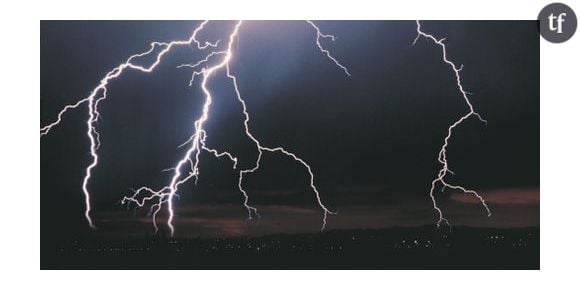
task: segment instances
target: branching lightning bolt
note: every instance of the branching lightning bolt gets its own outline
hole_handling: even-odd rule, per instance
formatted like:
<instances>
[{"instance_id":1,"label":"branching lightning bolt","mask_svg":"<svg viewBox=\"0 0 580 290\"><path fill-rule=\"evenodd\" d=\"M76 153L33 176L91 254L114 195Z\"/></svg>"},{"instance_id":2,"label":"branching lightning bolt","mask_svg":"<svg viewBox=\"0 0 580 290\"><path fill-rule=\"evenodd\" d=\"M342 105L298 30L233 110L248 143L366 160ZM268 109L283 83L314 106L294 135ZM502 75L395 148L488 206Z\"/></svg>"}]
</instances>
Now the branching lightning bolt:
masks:
<instances>
[{"instance_id":1,"label":"branching lightning bolt","mask_svg":"<svg viewBox=\"0 0 580 290\"><path fill-rule=\"evenodd\" d=\"M333 35L327 34L322 33L318 26L313 23L312 21L308 20L307 21L308 25L309 24L315 29L316 33L316 42L317 46L321 52L322 52L340 68L344 71L346 75L350 76L350 73L347 68L343 65L336 59L332 56L330 52L322 46L320 42L321 38L329 39L334 42L337 38Z\"/></svg>"},{"instance_id":2,"label":"branching lightning bolt","mask_svg":"<svg viewBox=\"0 0 580 290\"><path fill-rule=\"evenodd\" d=\"M254 167L242 170L239 171L238 187L244 198L244 205L247 209L249 219L252 219L253 213L259 217L259 215L256 208L249 205L249 197L246 191L243 187L243 180L245 175L257 171L260 167L260 162L263 155L264 151L283 154L293 159L304 167L308 171L310 178L310 186L314 193L315 193L316 201L323 211L323 221L321 230L325 229L328 214L337 214L329 210L323 203L321 199L320 194L314 182L314 175L309 164L299 157L298 156L282 147L275 147L273 148L264 146L254 137L249 128L250 117L245 102L241 96L238 86L236 77L231 74L229 63L227 65L227 76L232 80L237 98L242 106L244 117L245 115L244 123L245 133L255 144L258 151L258 156ZM334 41L335 37L332 35L321 33L320 28L311 21L306 22L316 30L316 43L319 50L323 53L349 76L350 74L345 66L340 63L331 55L329 51L322 46L320 42L320 37L329 38Z\"/></svg>"},{"instance_id":3,"label":"branching lightning bolt","mask_svg":"<svg viewBox=\"0 0 580 290\"><path fill-rule=\"evenodd\" d=\"M442 61L450 66L456 79L457 87L468 107L469 111L448 127L448 131L443 144L438 154L438 161L442 166L438 173L436 178L432 180L429 194L434 208L438 215L437 227L438 227L444 222L449 226L449 222L445 217L435 198L434 192L438 182L442 186L441 191L448 188L461 191L465 193L474 195L479 200L489 216L491 216L491 212L483 197L477 192L459 185L455 185L448 183L445 179L448 173L454 174L449 168L447 157L447 148L454 129L470 117L475 117L486 125L487 122L474 108L468 97L469 93L465 91L461 80L460 72L463 68L463 64L459 67L447 58L447 49L444 43L445 38L439 39L421 30L421 23L416 20L417 28L417 35L413 42L414 45L421 36L432 42L440 47L442 51Z\"/></svg>"},{"instance_id":4,"label":"branching lightning bolt","mask_svg":"<svg viewBox=\"0 0 580 290\"><path fill-rule=\"evenodd\" d=\"M169 184L158 190L144 186L134 191L133 195L122 198L123 203L130 202L141 208L147 203L152 202L150 209L154 226L158 231L157 216L163 205L167 204L168 215L167 224L173 236L174 230L173 221L174 217L173 200L180 186L193 178L197 184L199 172L199 158L201 151L209 152L217 158L227 157L236 170L238 159L228 151L221 152L206 145L207 133L203 127L208 119L213 97L207 85L211 77L224 68L227 76L232 82L236 96L243 110L245 135L255 144L258 154L253 167L240 169L238 177L238 187L243 197L243 205L247 210L249 219L260 216L257 209L249 204L249 196L243 185L245 176L258 170L264 152L278 153L291 158L301 165L308 172L310 179L309 185L314 193L316 201L323 211L322 230L326 227L327 216L334 213L325 206L315 183L315 177L310 165L295 154L282 147L266 147L252 134L249 126L250 118L246 104L240 93L236 77L231 73L230 62L233 56L232 47L243 21L238 21L230 35L226 49L212 52L195 64L184 64L177 67L193 69L190 87L197 77L202 77L201 86L205 99L201 117L194 122L194 131L188 141L179 147L190 146L183 157L171 170L173 175ZM88 109L87 126L86 134L90 144L91 163L86 167L82 185L85 202L85 217L90 227L95 228L91 215L91 209L89 185L92 171L98 164L99 157L97 151L100 145L100 136L95 126L100 118L99 103L107 98L107 89L109 82L119 77L127 69L132 69L147 73L152 72L159 64L166 53L176 46L195 45L200 51L208 48L217 49L220 42L201 42L196 39L197 34L209 21L203 21L193 32L188 40L165 42L151 42L149 50L131 56L123 63L108 72L89 96L65 107L58 113L56 120L40 129L40 137L45 136L62 121L65 113L86 104ZM414 45L421 36L442 48L442 61L450 66L455 76L458 88L469 109L469 111L448 127L448 131L438 155L438 161L442 166L432 183L429 195L439 217L437 226L444 222L449 224L435 198L435 189L438 184L442 186L441 190L448 188L471 194L478 198L490 217L491 213L483 197L475 191L446 181L447 173L453 173L449 168L447 157L447 148L454 129L469 118L474 117L486 124L485 119L475 110L468 97L469 93L464 90L460 74L463 66L458 67L447 58L447 50L443 39L439 39L421 30L421 23L417 21L417 36L413 43ZM316 46L320 51L348 76L351 76L348 68L340 63L321 43L321 39L336 40L335 36L322 33L319 27L311 21L307 21L316 34ZM155 61L149 66L136 65L133 61L156 53ZM190 165L187 172L181 172L186 164ZM218 63L211 64L218 58Z\"/></svg>"},{"instance_id":5,"label":"branching lightning bolt","mask_svg":"<svg viewBox=\"0 0 580 290\"><path fill-rule=\"evenodd\" d=\"M86 133L90 143L90 152L92 161L85 171L86 171L82 186L85 200L85 217L90 227L94 229L95 227L91 217L91 213L90 192L88 188L88 184L91 178L92 170L98 165L98 157L97 150L100 144L99 135L95 126L100 114L98 110L99 103L107 97L107 86L111 80L118 78L126 69L133 69L148 73L152 72L158 65L161 61L163 56L175 46L195 44L199 49L217 46L218 43L205 42L203 44L196 39L197 33L202 30L208 21L204 21L195 29L192 35L187 41L159 42L152 42L148 51L130 56L126 61L107 73L98 86L92 90L90 95L74 104L65 106L58 114L57 120L41 128L40 133L41 137L47 135L51 129L60 123L64 114L69 110L77 108L83 103L87 103L88 107L89 115L86 122L87 126ZM150 55L154 52L156 48L162 48L157 55L155 61L148 67L137 65L132 62L133 60Z\"/></svg>"},{"instance_id":6,"label":"branching lightning bolt","mask_svg":"<svg viewBox=\"0 0 580 290\"><path fill-rule=\"evenodd\" d=\"M232 161L234 170L237 165L237 158L228 152L220 152L207 146L205 142L207 134L203 126L208 119L213 96L207 86L208 81L212 75L225 67L228 78L232 80L237 98L243 108L245 133L256 145L258 152L258 156L254 167L240 170L239 174L238 187L244 198L243 204L246 208L250 219L254 216L259 216L257 209L249 205L249 197L243 186L243 179L246 174L256 172L260 166L260 161L264 151L275 153L280 153L293 159L306 169L310 177L310 186L315 194L316 201L323 211L323 219L322 230L326 227L327 214L335 214L324 205L314 181L314 175L309 164L295 154L282 147L265 147L251 133L249 127L249 114L245 103L240 94L236 77L231 73L230 64L233 55L232 47L243 21L238 21L229 37L229 41L225 50L211 52L205 58L194 64L183 64L177 68L188 67L193 69L190 86L196 77L201 76L201 87L205 97L201 117L194 122L194 132L187 142L179 147L189 145L188 150L175 167L171 168L173 175L169 184L158 190L144 186L134 191L133 195L124 197L122 203L133 202L137 207L142 207L149 202L153 202L150 211L155 229L158 231L157 216L163 205L167 204L168 215L167 224L173 236L175 230L173 224L174 215L173 204L173 197L177 195L178 187L193 178L197 181L199 173L199 155L202 150L213 154L216 158L227 157ZM126 62L111 70L89 96L74 104L65 106L59 113L56 120L40 129L41 137L47 135L53 127L60 123L64 114L69 110L77 108L87 102L89 113L87 120L87 136L90 142L90 149L92 161L87 168L82 187L85 199L85 217L91 228L95 228L91 215L90 193L88 186L92 171L98 164L98 157L97 150L100 145L99 134L95 127L100 115L98 108L99 103L107 97L107 86L111 80L116 79L128 68L148 73L154 70L161 61L163 56L175 46L195 44L198 49L217 48L220 41L214 43L206 42L202 43L196 39L197 33L202 30L209 21L203 21L194 31L191 37L187 41L157 42L152 42L148 51L130 56ZM335 64L350 76L347 68L338 62L320 42L320 38L328 38L334 41L335 36L322 33L319 28L311 21L306 22L316 30L316 44L319 50L323 53ZM162 48L157 54L155 62L148 67L140 66L131 62L135 59L153 54L155 50ZM223 57L217 64L209 65L213 59L221 56ZM185 174L181 169L189 163L189 171Z\"/></svg>"}]
</instances>

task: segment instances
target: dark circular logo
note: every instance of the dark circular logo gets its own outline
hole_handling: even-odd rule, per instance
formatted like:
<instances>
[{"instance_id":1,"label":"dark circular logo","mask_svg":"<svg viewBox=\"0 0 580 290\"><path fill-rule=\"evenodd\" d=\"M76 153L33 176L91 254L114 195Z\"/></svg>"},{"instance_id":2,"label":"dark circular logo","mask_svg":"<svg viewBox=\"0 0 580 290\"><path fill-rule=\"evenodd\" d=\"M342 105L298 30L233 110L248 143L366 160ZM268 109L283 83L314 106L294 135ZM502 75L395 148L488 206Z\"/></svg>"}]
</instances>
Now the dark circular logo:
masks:
<instances>
[{"instance_id":1,"label":"dark circular logo","mask_svg":"<svg viewBox=\"0 0 580 290\"><path fill-rule=\"evenodd\" d=\"M576 31L577 25L577 19L573 10L565 4L561 3L553 3L544 7L540 12L538 16L541 36L546 40L553 43L561 43L570 39Z\"/></svg>"}]
</instances>

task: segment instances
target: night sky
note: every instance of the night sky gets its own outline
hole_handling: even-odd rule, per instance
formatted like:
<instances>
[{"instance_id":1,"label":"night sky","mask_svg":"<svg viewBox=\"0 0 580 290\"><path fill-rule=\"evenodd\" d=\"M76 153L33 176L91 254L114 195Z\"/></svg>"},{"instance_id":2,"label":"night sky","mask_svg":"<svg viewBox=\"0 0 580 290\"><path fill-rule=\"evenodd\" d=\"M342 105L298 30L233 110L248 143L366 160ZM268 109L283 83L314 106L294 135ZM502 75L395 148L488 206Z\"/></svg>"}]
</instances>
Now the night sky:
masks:
<instances>
[{"instance_id":1,"label":"night sky","mask_svg":"<svg viewBox=\"0 0 580 290\"><path fill-rule=\"evenodd\" d=\"M441 61L441 49L422 38L413 46L416 30L415 21L316 21L323 32L337 35L336 41L322 43L353 74L349 78L316 48L314 29L302 21L244 22L234 47L231 67L251 115L250 128L265 146L283 146L311 164L324 204L340 214L328 217L328 229L349 228L374 228L434 224L437 219L428 196L431 181L440 167L437 156L448 126L469 110L459 93L449 67ZM448 151L448 160L455 175L448 180L482 192L494 214L490 219L474 198L448 190L436 196L452 224L487 227L539 226L540 118L539 35L536 21L423 21L421 29L440 38L445 37L450 60L465 66L460 75L476 110L488 120L487 126L472 118L455 130ZM190 46L173 50L151 75L130 70L109 85L108 99L99 106L102 116L97 128L101 134L100 161L90 184L95 224L103 235L142 234L154 232L147 209L135 210L119 203L122 197L144 184L158 189L169 182L172 174L161 170L172 167L187 149L176 147L188 139L201 112L203 94L196 82L190 88L191 69L175 67L180 64L197 62L203 55ZM228 160L202 154L198 184L189 183L180 188L181 198L175 201L177 236L258 235L268 233L316 232L320 229L322 214L309 187L307 173L290 158L266 153L260 170L244 180L251 202L263 213L260 222L248 222L237 187L237 176ZM199 21L41 21L41 125L51 122L62 107L87 96L105 74L132 54L147 50L149 42L187 39ZM62 124L41 140L41 235L83 233L89 230L83 215L84 203L81 187L85 167L91 162L86 133L86 106L65 115ZM206 125L208 146L234 153L239 158L239 168L251 167L258 153L243 131L243 113L223 70L207 84L214 94L210 118ZM199 38L210 41L225 40L234 22L211 22Z\"/></svg>"}]
</instances>

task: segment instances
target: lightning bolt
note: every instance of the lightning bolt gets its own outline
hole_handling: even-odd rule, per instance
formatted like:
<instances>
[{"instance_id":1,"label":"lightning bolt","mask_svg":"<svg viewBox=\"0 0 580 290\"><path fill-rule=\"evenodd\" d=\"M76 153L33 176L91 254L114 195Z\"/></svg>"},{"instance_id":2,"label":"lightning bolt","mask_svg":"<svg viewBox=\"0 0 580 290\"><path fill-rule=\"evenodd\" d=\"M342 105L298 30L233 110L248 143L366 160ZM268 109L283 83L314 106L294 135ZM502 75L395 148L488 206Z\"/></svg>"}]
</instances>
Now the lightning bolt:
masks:
<instances>
[{"instance_id":1,"label":"lightning bolt","mask_svg":"<svg viewBox=\"0 0 580 290\"><path fill-rule=\"evenodd\" d=\"M236 77L231 73L230 62L233 56L232 47L243 21L238 21L230 35L226 50L212 52L195 64L183 64L177 68L188 67L193 69L190 87L193 83L195 78L201 76L201 87L205 97L201 117L194 122L194 131L191 137L179 147L189 145L188 150L175 167L171 168L173 175L169 184L158 190L154 190L147 186L143 186L134 191L133 195L124 197L120 203L133 203L140 208L149 202L154 202L150 209L154 227L158 232L157 216L163 205L167 204L168 215L167 224L173 237L175 230L173 224L174 214L173 199L177 194L178 187L193 178L197 181L199 173L199 157L202 150L213 154L216 158L227 157L232 161L234 170L237 165L237 158L228 152L220 152L207 146L205 142L207 134L204 129L204 125L208 119L213 97L207 86L208 80L217 72L225 67L227 76L233 83L237 99L243 107L245 133L255 144L259 154L253 168L239 170L238 187L244 198L243 204L248 212L249 220L254 216L259 216L257 208L249 206L249 197L243 186L243 179L246 174L253 173L259 169L261 158L264 152L280 153L293 159L306 169L310 177L310 186L314 193L317 202L323 211L323 222L321 230L325 228L328 214L335 214L324 205L314 181L314 175L309 164L295 154L282 147L267 147L262 145L249 130L249 115L246 104L239 91ZM90 143L90 150L92 161L87 168L82 187L85 199L85 217L91 228L95 228L91 215L90 193L88 186L92 171L98 164L98 157L97 150L100 144L99 134L95 126L100 116L98 106L101 101L107 98L107 86L111 80L118 78L126 69L133 69L148 73L152 72L161 61L163 56L175 46L191 45L195 44L198 49L217 48L220 41L214 43L206 42L202 43L196 39L197 33L202 30L209 21L203 21L194 31L188 40L167 42L152 42L148 51L130 56L124 63L111 70L89 96L73 104L65 106L57 116L57 120L45 126L40 128L41 137L47 135L51 129L60 123L64 114L68 111L86 103L89 111L86 133ZM335 36L322 33L319 28L311 21L306 22L316 30L316 44L319 50L335 64L350 76L347 68L338 62L320 42L320 38L335 40ZM160 48L155 61L148 67L136 65L132 61L139 58L153 54L155 50ZM217 56L223 56L217 64L209 65ZM189 172L182 172L182 168L189 163Z\"/></svg>"},{"instance_id":2,"label":"lightning bolt","mask_svg":"<svg viewBox=\"0 0 580 290\"><path fill-rule=\"evenodd\" d=\"M330 52L322 46L321 41L320 43L321 38L329 39L334 42L337 38L333 35L327 34L322 33L319 27L309 20L307 20L308 25L309 24L315 29L316 33L316 42L318 49L322 52L337 66L341 69L343 70L346 75L351 76L347 68L343 65L336 59L332 56Z\"/></svg>"},{"instance_id":3,"label":"lightning bolt","mask_svg":"<svg viewBox=\"0 0 580 290\"><path fill-rule=\"evenodd\" d=\"M328 209L323 203L321 199L320 194L314 182L315 177L309 164L295 154L282 147L275 147L273 148L264 146L254 137L249 128L249 124L250 118L245 101L241 96L238 86L236 77L232 74L228 62L227 67L227 76L232 80L237 98L242 107L244 116L244 127L246 135L254 142L258 151L258 155L254 167L239 171L238 187L244 198L244 205L248 212L248 218L252 219L253 214L259 217L259 214L256 208L249 205L249 197L243 186L244 177L248 174L256 172L260 167L260 162L264 152L279 153L291 158L297 162L305 168L309 174L310 178L310 186L315 195L316 200L318 204L323 211L323 220L321 230L325 229L328 214L337 214ZM336 37L329 34L323 34L318 26L308 19L306 22L313 27L316 33L316 44L319 50L324 54L337 66L344 71L346 75L350 76L348 69L334 58L327 49L322 46L320 42L320 38L328 38L334 41Z\"/></svg>"},{"instance_id":4,"label":"lightning bolt","mask_svg":"<svg viewBox=\"0 0 580 290\"><path fill-rule=\"evenodd\" d=\"M454 174L449 168L449 164L447 158L447 147L452 136L453 130L466 120L474 117L485 124L488 123L474 108L468 96L469 93L464 89L462 82L460 73L464 65L458 67L455 63L449 60L447 56L447 49L444 43L445 38L438 39L432 35L421 30L421 23L417 19L417 35L413 42L413 46L421 36L441 48L443 62L449 65L456 79L456 83L459 91L468 107L468 112L462 116L448 127L447 134L444 139L444 142L438 154L438 161L442 166L437 175L432 181L429 194L434 208L438 215L437 228L444 222L449 226L449 222L445 217L435 198L435 189L438 183L442 186L441 191L447 188L454 190L458 190L464 193L474 195L480 202L490 217L491 212L483 197L477 192L459 185L455 185L447 182L445 178L448 173Z\"/></svg>"},{"instance_id":5,"label":"lightning bolt","mask_svg":"<svg viewBox=\"0 0 580 290\"><path fill-rule=\"evenodd\" d=\"M87 127L86 134L90 144L90 152L92 161L86 168L82 186L85 202L85 217L90 227L96 229L91 217L91 213L90 192L88 188L89 182L91 178L92 171L98 164L98 157L97 150L100 144L99 134L95 127L100 115L98 108L99 103L107 97L107 87L109 82L119 77L127 69L132 69L147 73L152 72L162 60L163 56L175 46L179 46L195 44L200 49L204 49L208 47L215 47L218 43L203 42L203 44L196 39L197 33L202 30L208 21L203 21L194 31L190 38L186 41L160 42L151 42L149 50L142 53L131 55L126 61L107 73L96 88L93 89L90 95L74 104L65 106L59 113L55 121L39 129L41 138L46 135L56 126L62 121L63 116L67 111L77 108L83 103L87 103L89 113L86 121ZM157 53L156 60L149 67L137 65L132 62L136 59L150 55L158 48L163 48Z\"/></svg>"},{"instance_id":6,"label":"lightning bolt","mask_svg":"<svg viewBox=\"0 0 580 290\"><path fill-rule=\"evenodd\" d=\"M169 184L158 190L144 186L134 191L133 195L124 197L122 203L133 203L140 208L149 202L154 204L150 207L154 228L158 231L157 216L163 205L167 204L168 215L167 224L173 236L174 232L173 221L174 217L173 200L180 186L193 178L197 184L199 172L199 158L201 151L209 152L217 158L227 157L232 163L233 170L237 168L237 158L228 151L221 152L206 145L207 133L203 127L209 117L213 96L207 85L211 77L224 68L233 85L236 97L242 108L244 119L244 128L246 136L255 144L258 155L253 166L239 170L238 187L243 197L243 204L248 213L248 218L260 217L257 208L250 205L248 192L243 187L244 177L259 170L263 154L267 152L280 154L293 159L308 172L310 178L309 183L317 203L323 212L322 231L326 226L328 214L336 214L325 207L315 183L315 177L310 165L294 153L282 147L265 147L252 133L249 126L250 118L245 100L242 98L235 75L231 72L230 63L233 56L232 48L243 21L238 21L230 35L226 49L209 53L205 58L194 64L184 64L177 67L193 69L190 87L197 77L201 77L201 88L205 97L201 118L194 121L194 133L181 147L189 145L185 154L170 171L174 172ZM197 33L203 29L209 21L203 21L193 32L189 39L169 42L151 42L149 50L142 53L132 55L123 63L108 72L89 96L65 107L59 112L55 121L40 128L40 137L45 136L63 120L63 116L69 111L86 104L88 109L87 126L86 134L90 144L91 163L86 167L82 185L85 202L85 217L90 227L95 228L91 215L91 209L89 185L93 170L98 164L99 157L97 151L100 145L99 135L96 125L100 117L99 104L107 98L107 89L109 82L120 77L125 70L132 69L147 73L152 72L162 60L163 56L175 46L194 45L200 50L217 48L220 42L201 42L196 39ZM463 67L459 67L447 58L447 51L443 38L439 39L421 30L421 23L417 21L417 37L413 40L414 45L422 36L441 48L443 62L450 66L456 79L457 86L469 110L449 127L438 155L438 162L442 165L437 175L432 181L429 194L435 210L438 214L437 226L444 222L449 224L435 198L435 189L439 183L442 191L447 188L474 195L480 201L490 217L491 213L482 195L473 190L447 182L446 177L448 173L454 174L449 168L447 157L447 148L454 129L469 118L474 117L484 123L488 123L473 107L463 86L460 73ZM348 68L340 63L321 43L322 38L335 41L335 36L322 33L319 27L311 21L306 21L314 30L317 49L322 53L347 75L351 76ZM134 60L157 53L154 62L148 66L133 64ZM181 170L189 163L189 169L186 173ZM217 63L211 64L217 59Z\"/></svg>"}]
</instances>

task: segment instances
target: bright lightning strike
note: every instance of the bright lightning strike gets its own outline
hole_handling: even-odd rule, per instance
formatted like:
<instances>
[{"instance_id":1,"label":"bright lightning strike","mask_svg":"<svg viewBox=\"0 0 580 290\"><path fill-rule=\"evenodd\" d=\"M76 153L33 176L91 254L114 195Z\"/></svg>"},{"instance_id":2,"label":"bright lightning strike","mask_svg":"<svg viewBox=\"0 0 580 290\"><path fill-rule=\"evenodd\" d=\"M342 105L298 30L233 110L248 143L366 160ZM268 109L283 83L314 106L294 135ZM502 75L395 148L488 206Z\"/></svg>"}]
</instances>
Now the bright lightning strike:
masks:
<instances>
[{"instance_id":1,"label":"bright lightning strike","mask_svg":"<svg viewBox=\"0 0 580 290\"><path fill-rule=\"evenodd\" d=\"M204 123L208 120L213 97L207 86L208 79L225 66L228 78L232 80L237 98L243 108L245 133L255 144L259 153L254 167L240 170L239 174L238 187L244 198L243 204L246 208L250 219L254 216L259 216L257 209L249 205L249 197L243 186L243 179L246 174L259 170L261 158L264 152L280 153L293 159L306 169L310 177L310 186L314 193L317 202L323 211L323 218L322 231L325 227L328 214L335 214L324 205L314 181L314 175L309 164L295 154L282 147L265 147L251 133L249 127L249 115L245 102L242 98L238 88L236 77L231 73L230 62L233 56L232 47L243 21L238 21L229 37L226 50L212 52L196 64L185 64L177 67L188 67L194 69L192 75L190 86L198 75L202 77L201 86L205 99L201 117L194 122L194 131L190 139L181 146L189 145L187 152L172 170L173 176L169 185L157 190L144 186L134 191L134 195L123 198L122 203L131 202L142 208L147 202L154 202L150 208L154 227L158 231L157 216L163 205L167 204L168 215L167 224L173 236L175 230L173 224L174 215L173 198L177 193L178 187L193 178L197 181L199 173L199 156L202 150L213 154L216 158L227 157L232 161L234 170L237 165L237 158L228 152L221 152L207 147L205 142L207 134L204 128ZM88 186L92 171L98 164L98 157L97 150L100 144L99 134L95 127L100 115L98 108L98 104L107 97L107 86L111 80L118 78L127 68L134 69L147 73L153 71L161 61L163 56L175 46L195 44L200 51L209 47L218 48L219 41L214 43L206 42L202 43L196 39L197 33L202 30L208 21L203 21L194 31L192 35L187 41L157 42L152 42L148 51L130 56L127 61L109 72L100 82L90 95L74 104L65 106L59 113L57 120L40 129L41 137L49 133L51 129L62 121L62 116L69 110L77 108L83 103L88 102L89 115L87 119L87 136L90 142L90 149L92 161L87 168L82 187L85 199L85 217L91 227L95 228L91 215L90 193ZM333 35L323 34L318 27L311 21L306 22L316 30L316 46L323 53L335 64L350 76L347 68L338 62L320 42L321 38L336 40ZM156 57L156 61L148 67L141 66L131 63L134 59L150 55L158 48L162 48ZM217 56L222 56L221 61L213 65L207 65ZM186 173L181 170L188 163L190 170Z\"/></svg>"},{"instance_id":2,"label":"bright lightning strike","mask_svg":"<svg viewBox=\"0 0 580 290\"><path fill-rule=\"evenodd\" d=\"M189 145L187 152L170 171L174 172L169 184L158 190L144 186L134 191L134 195L123 198L122 203L130 202L141 208L151 201L150 209L154 227L158 231L157 216L163 205L167 204L168 215L167 224L173 236L174 232L173 221L174 217L173 200L180 186L193 178L196 183L199 173L199 157L202 150L212 154L217 158L226 157L232 162L233 169L237 169L237 158L227 151L223 152L207 147L206 143L207 133L203 127L209 117L213 96L206 83L219 71L224 69L228 78L232 81L237 99L243 108L245 134L255 144L258 154L253 167L240 169L238 177L238 187L243 197L243 204L248 213L248 218L259 217L258 209L249 204L249 196L243 186L244 177L259 170L262 157L265 152L278 153L293 159L307 171L310 177L309 185L314 193L316 201L323 212L322 230L325 228L328 214L336 214L325 207L315 183L315 176L309 164L295 154L282 147L266 147L252 134L249 126L250 118L246 104L239 90L236 77L231 73L230 64L233 55L232 48L243 21L238 21L230 35L226 49L210 52L205 58L194 64L184 64L177 67L193 69L190 87L197 76L202 78L201 88L205 96L201 117L194 122L194 131L188 141L179 147ZM47 135L56 125L60 124L65 113L86 103L89 113L86 121L87 127L86 135L90 143L90 153L93 161L86 167L82 187L85 200L85 217L90 227L95 228L91 215L91 209L89 185L92 171L98 164L99 157L97 151L100 145L99 134L95 126L100 116L98 108L99 103L107 98L107 89L109 82L120 77L126 69L132 69L147 73L152 72L162 60L163 56L176 46L194 45L200 50L218 48L219 43L201 42L196 39L197 33L203 30L208 21L203 21L193 32L188 40L165 42L151 42L149 50L129 57L126 61L107 73L90 95L73 104L65 106L58 114L56 120L40 129L41 137ZM437 226L444 222L450 224L437 204L434 192L438 183L442 186L441 190L448 188L471 194L478 198L490 217L491 213L483 197L473 190L448 183L445 178L448 173L454 173L449 169L446 151L454 129L470 117L475 117L486 123L480 114L475 111L462 84L460 72L464 66L458 67L448 59L444 39L439 39L421 30L421 23L417 21L417 36L413 43L414 45L421 36L442 48L442 61L450 66L455 76L458 88L470 110L450 126L438 155L438 160L442 167L432 182L429 194L434 208L439 216ZM351 76L348 68L340 63L321 43L321 39L336 40L335 36L322 33L319 27L311 21L307 21L316 34L316 46L322 53L347 75ZM157 50L155 62L148 66L142 66L132 63L136 59L154 54ZM189 165L187 171L183 171L186 164ZM213 65L216 59L220 61Z\"/></svg>"},{"instance_id":3,"label":"bright lightning strike","mask_svg":"<svg viewBox=\"0 0 580 290\"><path fill-rule=\"evenodd\" d=\"M148 51L130 56L125 63L121 64L106 74L97 87L93 89L90 95L74 104L65 106L58 114L57 120L40 129L40 133L41 137L49 133L51 129L62 121L62 117L68 110L77 108L82 104L86 102L88 106L89 115L86 122L87 126L86 134L90 143L90 153L92 158L92 162L85 170L85 176L83 180L82 186L85 202L85 217L90 227L96 229L91 217L91 212L90 193L88 186L91 177L92 171L98 164L98 157L97 150L100 144L99 135L95 126L100 114L98 110L99 103L107 97L107 87L110 81L119 77L127 68L149 73L155 69L161 61L162 57L175 46L196 44L198 48L203 49L209 46L214 47L218 44L206 42L203 44L196 39L197 33L202 30L208 21L204 21L195 29L191 37L186 41L175 41L167 43L163 42L152 42ZM144 56L151 55L156 48L163 48L157 55L156 61L148 67L137 65L132 63L133 60Z\"/></svg>"},{"instance_id":4,"label":"bright lightning strike","mask_svg":"<svg viewBox=\"0 0 580 290\"><path fill-rule=\"evenodd\" d=\"M471 117L475 117L486 125L487 121L475 110L468 97L468 93L464 89L461 79L460 71L463 69L463 64L459 67L447 58L447 49L444 43L445 38L439 39L421 30L421 24L417 19L417 36L413 42L414 45L421 36L432 42L440 47L442 51L442 58L443 62L449 65L452 70L456 80L457 87L468 107L469 111L448 127L448 131L443 144L438 154L438 161L442 166L438 173L436 178L431 183L431 188L429 194L434 208L438 214L438 219L437 224L438 228L444 222L449 226L449 221L445 218L443 213L436 201L434 192L438 183L442 186L441 191L447 188L455 190L459 190L465 193L474 195L479 200L489 216L491 216L491 212L482 196L477 192L459 185L455 185L448 183L445 179L447 173L454 174L449 168L447 157L447 148L454 129L467 119Z\"/></svg>"}]
</instances>

